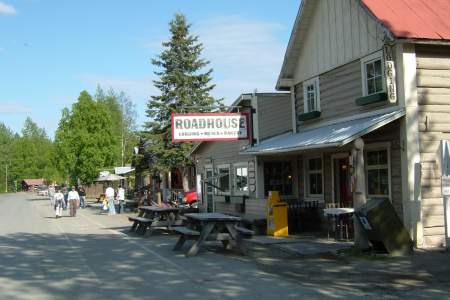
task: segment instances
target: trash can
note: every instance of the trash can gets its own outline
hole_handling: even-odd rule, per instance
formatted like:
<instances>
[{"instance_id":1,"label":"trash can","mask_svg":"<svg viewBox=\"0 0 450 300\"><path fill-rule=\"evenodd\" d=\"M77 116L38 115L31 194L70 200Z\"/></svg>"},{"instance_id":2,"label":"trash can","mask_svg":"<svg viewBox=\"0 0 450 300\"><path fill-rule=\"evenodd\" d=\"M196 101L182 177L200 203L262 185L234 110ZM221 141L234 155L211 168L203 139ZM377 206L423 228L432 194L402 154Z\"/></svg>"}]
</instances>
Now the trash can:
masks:
<instances>
[{"instance_id":1,"label":"trash can","mask_svg":"<svg viewBox=\"0 0 450 300\"><path fill-rule=\"evenodd\" d=\"M392 255L410 255L413 251L413 243L408 232L400 219L396 213L392 205L388 199L378 198L373 199L369 199L367 203L355 211L355 214L359 222L367 235L369 241L375 250L388 253Z\"/></svg>"},{"instance_id":2,"label":"trash can","mask_svg":"<svg viewBox=\"0 0 450 300\"><path fill-rule=\"evenodd\" d=\"M287 236L289 235L288 230L288 206L286 202L281 202L278 191L270 191L267 203L267 235L277 236L275 237Z\"/></svg>"}]
</instances>

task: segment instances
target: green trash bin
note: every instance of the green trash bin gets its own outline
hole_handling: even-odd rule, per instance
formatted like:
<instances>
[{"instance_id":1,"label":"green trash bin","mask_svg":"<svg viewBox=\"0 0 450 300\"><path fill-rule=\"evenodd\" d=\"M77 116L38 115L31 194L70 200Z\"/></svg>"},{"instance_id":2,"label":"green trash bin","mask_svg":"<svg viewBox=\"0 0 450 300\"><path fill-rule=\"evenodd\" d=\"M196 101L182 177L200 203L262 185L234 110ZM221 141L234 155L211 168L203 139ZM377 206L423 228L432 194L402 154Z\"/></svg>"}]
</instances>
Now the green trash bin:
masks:
<instances>
[{"instance_id":1,"label":"green trash bin","mask_svg":"<svg viewBox=\"0 0 450 300\"><path fill-rule=\"evenodd\" d=\"M375 250L382 252L386 252L392 255L411 255L413 252L413 242L408 232L400 219L396 213L391 203L388 199L372 198L374 199L369 199L367 203L354 212L362 227L367 235L369 241Z\"/></svg>"}]
</instances>

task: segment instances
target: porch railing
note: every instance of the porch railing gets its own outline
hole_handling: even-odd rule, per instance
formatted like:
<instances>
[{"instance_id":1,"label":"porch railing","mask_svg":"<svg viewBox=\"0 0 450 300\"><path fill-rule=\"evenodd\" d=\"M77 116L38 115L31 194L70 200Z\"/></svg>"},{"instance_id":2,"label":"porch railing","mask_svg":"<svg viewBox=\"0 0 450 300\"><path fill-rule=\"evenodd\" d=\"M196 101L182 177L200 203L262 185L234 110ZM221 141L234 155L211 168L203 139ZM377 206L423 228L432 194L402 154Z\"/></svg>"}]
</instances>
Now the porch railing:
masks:
<instances>
[{"instance_id":1,"label":"porch railing","mask_svg":"<svg viewBox=\"0 0 450 300\"><path fill-rule=\"evenodd\" d=\"M288 224L290 233L299 233L312 232L321 230L322 226L322 220L320 212L321 210L321 204L317 201L306 201L302 202L294 201L288 201Z\"/></svg>"}]
</instances>

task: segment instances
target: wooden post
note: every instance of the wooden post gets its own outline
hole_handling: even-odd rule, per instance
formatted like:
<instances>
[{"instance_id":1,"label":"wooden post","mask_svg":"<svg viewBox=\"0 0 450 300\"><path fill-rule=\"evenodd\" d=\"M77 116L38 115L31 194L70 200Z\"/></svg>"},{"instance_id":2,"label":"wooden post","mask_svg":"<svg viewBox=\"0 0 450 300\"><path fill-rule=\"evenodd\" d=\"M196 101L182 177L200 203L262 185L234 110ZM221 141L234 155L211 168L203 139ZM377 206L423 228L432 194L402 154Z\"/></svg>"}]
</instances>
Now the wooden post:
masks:
<instances>
[{"instance_id":1,"label":"wooden post","mask_svg":"<svg viewBox=\"0 0 450 300\"><path fill-rule=\"evenodd\" d=\"M365 176L364 153L364 142L360 137L354 141L354 147L352 151L352 156L355 161L354 167L355 173L355 186L353 196L354 208L356 210L367 202L366 195L366 181ZM356 217L354 218L355 238L355 245L361 249L368 249L369 245L368 240L364 232L362 227Z\"/></svg>"}]
</instances>

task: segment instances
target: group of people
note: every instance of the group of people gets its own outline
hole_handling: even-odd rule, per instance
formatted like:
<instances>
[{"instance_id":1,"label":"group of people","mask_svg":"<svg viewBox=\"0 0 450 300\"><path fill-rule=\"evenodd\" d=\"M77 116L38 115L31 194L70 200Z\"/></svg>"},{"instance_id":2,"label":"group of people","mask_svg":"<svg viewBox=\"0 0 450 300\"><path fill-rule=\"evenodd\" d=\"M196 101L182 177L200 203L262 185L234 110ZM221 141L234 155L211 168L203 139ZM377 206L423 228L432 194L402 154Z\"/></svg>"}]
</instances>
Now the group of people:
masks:
<instances>
[{"instance_id":1,"label":"group of people","mask_svg":"<svg viewBox=\"0 0 450 300\"><path fill-rule=\"evenodd\" d=\"M116 213L116 205L117 207L117 213L119 213L124 212L125 204L125 191L123 187L121 186L120 185L116 192L113 187L110 185L106 188L105 193L105 198L103 204L103 208L104 210L108 210L108 214L111 215L115 215Z\"/></svg>"},{"instance_id":2,"label":"group of people","mask_svg":"<svg viewBox=\"0 0 450 300\"><path fill-rule=\"evenodd\" d=\"M73 185L70 190L70 191L66 188L60 188L54 189L53 187L49 188L49 196L53 207L55 211L55 217L58 218L62 217L62 211L69 207L69 217L75 217L76 215L77 208L85 208L86 205L85 202L86 193L83 187L77 189Z\"/></svg>"},{"instance_id":3,"label":"group of people","mask_svg":"<svg viewBox=\"0 0 450 300\"><path fill-rule=\"evenodd\" d=\"M75 217L76 215L77 208L85 208L86 204L85 203L86 193L83 187L76 189L73 185L69 191L67 188L59 188L55 189L54 187L49 188L49 196L53 207L55 211L55 218L61 218L63 210L69 208L69 216ZM103 204L103 209L108 211L108 215L113 215L124 212L125 204L125 189L120 185L116 192L110 184L105 191L105 200Z\"/></svg>"}]
</instances>

